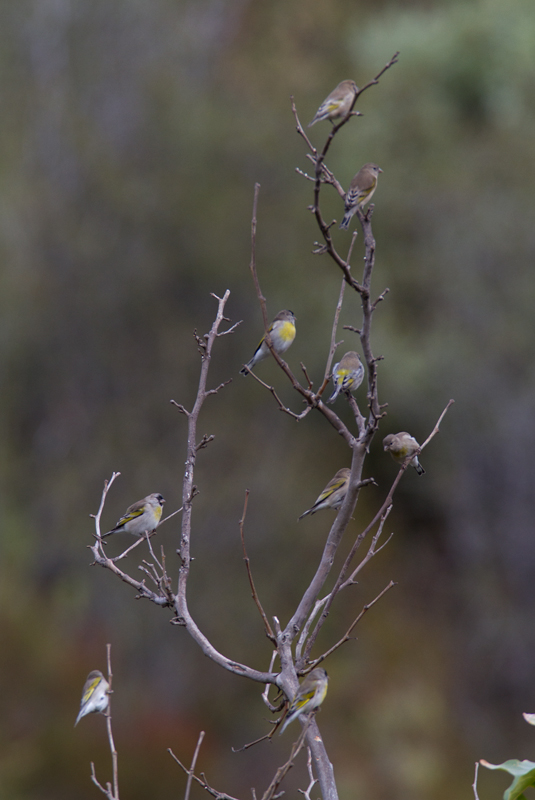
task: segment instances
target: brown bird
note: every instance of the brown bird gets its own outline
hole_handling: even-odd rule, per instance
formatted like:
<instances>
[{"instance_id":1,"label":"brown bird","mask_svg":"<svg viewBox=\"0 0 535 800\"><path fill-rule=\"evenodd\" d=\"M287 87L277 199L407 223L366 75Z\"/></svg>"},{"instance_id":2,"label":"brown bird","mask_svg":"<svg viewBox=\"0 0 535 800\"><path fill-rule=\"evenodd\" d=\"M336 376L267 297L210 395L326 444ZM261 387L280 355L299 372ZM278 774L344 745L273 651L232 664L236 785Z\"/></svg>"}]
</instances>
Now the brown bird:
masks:
<instances>
[{"instance_id":1,"label":"brown bird","mask_svg":"<svg viewBox=\"0 0 535 800\"><path fill-rule=\"evenodd\" d=\"M358 88L353 80L345 80L340 83L335 88L322 103L316 113L313 119L308 126L309 127L322 120L329 119L334 125L334 120L343 118L348 114L352 106L358 90Z\"/></svg>"},{"instance_id":2,"label":"brown bird","mask_svg":"<svg viewBox=\"0 0 535 800\"><path fill-rule=\"evenodd\" d=\"M342 229L347 229L351 219L358 209L362 207L370 201L376 189L378 180L378 175L384 171L373 163L366 163L354 177L345 196L345 213L339 228Z\"/></svg>"},{"instance_id":3,"label":"brown bird","mask_svg":"<svg viewBox=\"0 0 535 800\"><path fill-rule=\"evenodd\" d=\"M385 437L383 441L383 446L385 451L389 451L393 459L402 464L409 456L414 454L419 447L419 445L415 438L406 432L401 432L396 434L390 434ZM426 472L419 462L416 454L409 463L416 469L418 475L422 475Z\"/></svg>"}]
</instances>

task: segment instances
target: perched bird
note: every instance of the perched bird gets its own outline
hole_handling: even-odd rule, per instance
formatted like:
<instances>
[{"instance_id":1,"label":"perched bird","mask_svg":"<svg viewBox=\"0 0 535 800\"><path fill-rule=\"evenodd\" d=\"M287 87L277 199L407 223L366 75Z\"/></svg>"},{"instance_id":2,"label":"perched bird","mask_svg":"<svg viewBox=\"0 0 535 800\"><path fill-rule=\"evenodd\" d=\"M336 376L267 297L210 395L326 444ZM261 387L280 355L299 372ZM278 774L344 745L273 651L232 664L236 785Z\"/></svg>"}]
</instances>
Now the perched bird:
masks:
<instances>
[{"instance_id":1,"label":"perched bird","mask_svg":"<svg viewBox=\"0 0 535 800\"><path fill-rule=\"evenodd\" d=\"M419 447L419 445L415 438L406 432L401 432L396 434L390 434L385 437L383 441L383 446L385 451L389 451L394 460L403 463L407 457L414 454ZM426 472L419 462L417 455L414 455L410 463L416 470L419 475L422 475Z\"/></svg>"},{"instance_id":2,"label":"perched bird","mask_svg":"<svg viewBox=\"0 0 535 800\"><path fill-rule=\"evenodd\" d=\"M274 350L279 354L284 353L290 346L295 339L296 331L296 318L292 311L288 310L283 310L276 315L273 321L268 329ZM248 370L253 368L257 363L263 360L270 354L270 350L263 337L260 342L252 357L245 367L240 370L240 374L247 376Z\"/></svg>"},{"instance_id":3,"label":"perched bird","mask_svg":"<svg viewBox=\"0 0 535 800\"><path fill-rule=\"evenodd\" d=\"M109 694L108 696L109 685L107 681L99 670L92 670L89 674L83 688L80 710L75 723L76 727L81 718L90 713L103 713L107 710L109 702Z\"/></svg>"},{"instance_id":4,"label":"perched bird","mask_svg":"<svg viewBox=\"0 0 535 800\"><path fill-rule=\"evenodd\" d=\"M130 506L116 524L115 527L106 533L102 534L102 537L119 532L126 532L140 537L155 530L160 522L165 501L162 495L158 493L153 493Z\"/></svg>"},{"instance_id":5,"label":"perched bird","mask_svg":"<svg viewBox=\"0 0 535 800\"><path fill-rule=\"evenodd\" d=\"M319 510L326 508L331 508L336 510L340 508L345 498L347 492L349 479L351 471L349 468L342 468L337 472L318 497L312 507L303 513L298 519L299 520L308 515L316 513Z\"/></svg>"},{"instance_id":6,"label":"perched bird","mask_svg":"<svg viewBox=\"0 0 535 800\"><path fill-rule=\"evenodd\" d=\"M298 689L294 698L289 707L288 712L280 732L281 736L288 724L301 715L316 710L321 704L325 698L328 686L328 675L324 668L314 668L304 679Z\"/></svg>"},{"instance_id":7,"label":"perched bird","mask_svg":"<svg viewBox=\"0 0 535 800\"><path fill-rule=\"evenodd\" d=\"M309 127L322 120L329 119L334 125L334 120L343 118L348 114L352 106L357 93L359 91L354 81L350 80L345 80L340 83L335 88L322 103L316 113L313 119L308 126Z\"/></svg>"},{"instance_id":8,"label":"perched bird","mask_svg":"<svg viewBox=\"0 0 535 800\"><path fill-rule=\"evenodd\" d=\"M361 385L364 377L364 368L359 355L354 351L347 351L339 362L335 364L332 373L332 379L335 387L333 393L327 402L332 403L335 401L340 391L348 393L353 392Z\"/></svg>"},{"instance_id":9,"label":"perched bird","mask_svg":"<svg viewBox=\"0 0 535 800\"><path fill-rule=\"evenodd\" d=\"M384 171L374 163L366 163L354 177L345 196L345 213L339 228L342 229L348 229L350 221L356 211L370 201L376 189L378 180L378 175Z\"/></svg>"}]
</instances>

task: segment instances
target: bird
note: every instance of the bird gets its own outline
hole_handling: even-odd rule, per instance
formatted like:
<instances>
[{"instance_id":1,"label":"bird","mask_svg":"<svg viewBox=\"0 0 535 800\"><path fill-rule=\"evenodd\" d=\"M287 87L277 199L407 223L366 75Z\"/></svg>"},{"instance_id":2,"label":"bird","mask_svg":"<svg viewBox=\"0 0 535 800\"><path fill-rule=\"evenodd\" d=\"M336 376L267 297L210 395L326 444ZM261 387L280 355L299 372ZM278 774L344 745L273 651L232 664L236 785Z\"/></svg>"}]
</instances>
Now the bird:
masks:
<instances>
[{"instance_id":1,"label":"bird","mask_svg":"<svg viewBox=\"0 0 535 800\"><path fill-rule=\"evenodd\" d=\"M339 363L335 364L331 375L334 385L334 391L327 402L332 403L335 401L340 391L348 393L356 391L363 381L364 375L364 368L358 353L354 351L349 351L343 355Z\"/></svg>"},{"instance_id":2,"label":"bird","mask_svg":"<svg viewBox=\"0 0 535 800\"><path fill-rule=\"evenodd\" d=\"M378 175L384 171L374 163L366 163L354 177L345 196L345 213L339 228L347 230L351 219L358 209L362 207L370 201L376 189L378 180Z\"/></svg>"},{"instance_id":3,"label":"bird","mask_svg":"<svg viewBox=\"0 0 535 800\"><path fill-rule=\"evenodd\" d=\"M285 352L294 341L296 334L296 318L293 312L289 310L283 310L277 314L268 329L270 335L273 348L279 355ZM252 357L248 363L239 371L243 376L247 376L248 372L259 362L265 359L270 354L270 350L263 336Z\"/></svg>"},{"instance_id":4,"label":"bird","mask_svg":"<svg viewBox=\"0 0 535 800\"><path fill-rule=\"evenodd\" d=\"M389 434L384 438L383 443L384 451L389 451L393 459L398 462L403 463L409 456L414 455L410 463L416 470L418 475L422 475L426 472L419 462L418 456L414 454L419 447L419 445L415 438L411 436L408 432L400 432L396 434Z\"/></svg>"},{"instance_id":5,"label":"bird","mask_svg":"<svg viewBox=\"0 0 535 800\"><path fill-rule=\"evenodd\" d=\"M140 537L153 532L158 526L160 522L165 501L162 495L158 493L152 493L128 507L125 513L111 530L101 535L103 537L120 532L125 532Z\"/></svg>"},{"instance_id":6,"label":"bird","mask_svg":"<svg viewBox=\"0 0 535 800\"><path fill-rule=\"evenodd\" d=\"M285 729L294 719L306 713L315 711L321 704L325 698L328 686L328 675L324 668L314 668L304 679L300 685L290 705L283 725L280 732L281 736Z\"/></svg>"},{"instance_id":7,"label":"bird","mask_svg":"<svg viewBox=\"0 0 535 800\"><path fill-rule=\"evenodd\" d=\"M110 685L99 670L93 670L89 674L83 688L80 710L75 723L75 728L82 717L90 713L105 713L108 708L109 702L108 690Z\"/></svg>"},{"instance_id":8,"label":"bird","mask_svg":"<svg viewBox=\"0 0 535 800\"><path fill-rule=\"evenodd\" d=\"M345 117L350 111L359 90L353 80L345 80L340 83L335 88L321 104L316 113L313 119L307 127L313 126L316 122L328 119L334 124L334 120Z\"/></svg>"},{"instance_id":9,"label":"bird","mask_svg":"<svg viewBox=\"0 0 535 800\"><path fill-rule=\"evenodd\" d=\"M326 508L332 508L336 510L340 508L346 496L351 472L350 468L342 468L337 472L318 497L312 507L305 511L298 519L298 521L307 515L316 513L319 510Z\"/></svg>"}]
</instances>

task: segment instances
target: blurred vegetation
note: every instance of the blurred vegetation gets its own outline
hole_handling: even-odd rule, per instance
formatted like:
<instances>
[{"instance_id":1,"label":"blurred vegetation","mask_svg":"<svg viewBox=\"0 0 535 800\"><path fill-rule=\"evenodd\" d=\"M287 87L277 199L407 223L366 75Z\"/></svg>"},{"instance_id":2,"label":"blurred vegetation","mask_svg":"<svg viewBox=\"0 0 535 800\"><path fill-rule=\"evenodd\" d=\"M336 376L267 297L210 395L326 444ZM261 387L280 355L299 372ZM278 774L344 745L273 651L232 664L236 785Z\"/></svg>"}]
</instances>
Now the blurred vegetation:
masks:
<instances>
[{"instance_id":1,"label":"blurred vegetation","mask_svg":"<svg viewBox=\"0 0 535 800\"><path fill-rule=\"evenodd\" d=\"M93 799L89 761L104 780L109 764L102 717L90 716L71 734L83 683L89 670L104 667L106 642L111 641L115 677L114 720L122 794L132 800L181 792L185 781L165 748L189 761L200 729L208 731L199 762L212 784L235 795L265 784L287 750L282 741L237 755L229 751L268 729L257 688L223 673L201 656L164 611L134 602L131 590L89 567L92 524L104 478L121 470L104 512L110 527L130 503L152 491L163 492L170 512L180 505L185 423L168 400L191 404L200 364L191 331L206 331L217 308L210 294L232 290L227 312L243 325L217 347L210 382L236 378L205 410L201 428L217 438L198 460L191 606L200 626L227 655L266 669L269 649L250 597L237 532L246 485L251 491L246 533L255 578L267 612L286 619L314 570L330 519L327 513L294 523L349 454L318 414L296 426L255 382L237 377L261 333L261 316L248 272L252 184L261 182L257 264L271 314L288 307L298 315L298 337L287 358L295 369L302 360L316 381L321 379L340 278L326 258L310 254L317 234L310 214L311 186L293 170L310 168L290 114L290 94L305 124L334 85L349 76L362 86L400 49L400 62L357 105L364 116L343 129L327 161L345 186L366 160L384 168L375 198L376 291L392 290L374 318L373 347L381 355L380 388L389 408L368 466L381 487L363 493L354 530L372 515L396 471L379 444L383 434L406 429L423 441L450 396L457 400L423 459L427 475L404 477L389 524L396 536L331 616L321 641L329 643L390 578L400 584L361 622L356 640L330 660L331 687L320 719L343 799L364 796L374 800L469 797L475 759L533 758L535 743L519 712L534 710L535 514L532 458L535 442L533 183L535 8L531 0L423 0L365 3L360 0L182 0L92 0L22 0L0 3L0 209L1 520L0 557L0 795L10 800ZM296 401L271 362L260 367L294 409ZM171 561L180 528L175 520L158 533ZM480 797L500 797L497 776L480 776ZM340 200L325 189L324 215L341 218ZM358 324L358 302L347 295L342 323ZM329 128L326 122L312 128L311 139L320 145ZM300 767L289 777L289 790L307 782Z\"/></svg>"}]
</instances>

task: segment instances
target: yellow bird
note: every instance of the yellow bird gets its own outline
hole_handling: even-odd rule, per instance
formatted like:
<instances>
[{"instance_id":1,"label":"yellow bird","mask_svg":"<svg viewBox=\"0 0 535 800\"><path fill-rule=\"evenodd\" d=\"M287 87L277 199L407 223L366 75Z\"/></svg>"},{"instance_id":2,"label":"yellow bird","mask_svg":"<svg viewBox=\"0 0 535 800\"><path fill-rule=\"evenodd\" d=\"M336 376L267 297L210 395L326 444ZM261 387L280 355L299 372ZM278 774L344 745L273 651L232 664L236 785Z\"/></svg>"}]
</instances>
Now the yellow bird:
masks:
<instances>
[{"instance_id":1,"label":"yellow bird","mask_svg":"<svg viewBox=\"0 0 535 800\"><path fill-rule=\"evenodd\" d=\"M165 501L162 495L158 493L153 493L131 505L111 530L101 535L103 537L120 532L126 532L142 538L146 533L151 533L157 528L162 516L163 506Z\"/></svg>"},{"instance_id":2,"label":"yellow bird","mask_svg":"<svg viewBox=\"0 0 535 800\"><path fill-rule=\"evenodd\" d=\"M289 707L288 712L280 732L280 736L284 732L285 728L295 719L303 714L310 713L316 710L321 704L325 698L328 686L328 675L324 668L314 668L305 678L299 687L293 700Z\"/></svg>"},{"instance_id":3,"label":"yellow bird","mask_svg":"<svg viewBox=\"0 0 535 800\"><path fill-rule=\"evenodd\" d=\"M268 330L274 350L278 354L282 354L290 347L294 340L296 335L296 318L292 311L288 310L283 310L276 315ZM270 354L270 350L265 340L263 336L260 342L249 362L239 372L245 377L251 369L258 363L266 358Z\"/></svg>"},{"instance_id":4,"label":"yellow bird","mask_svg":"<svg viewBox=\"0 0 535 800\"><path fill-rule=\"evenodd\" d=\"M364 369L360 357L356 351L347 351L339 362L335 364L332 373L332 379L335 387L333 393L327 402L332 403L335 401L340 391L347 393L356 391L362 383L364 376Z\"/></svg>"},{"instance_id":5,"label":"yellow bird","mask_svg":"<svg viewBox=\"0 0 535 800\"><path fill-rule=\"evenodd\" d=\"M81 718L90 713L105 713L108 707L109 701L109 694L108 696L109 685L107 681L99 670L92 670L89 674L83 688L80 710L75 723L76 727Z\"/></svg>"},{"instance_id":6,"label":"yellow bird","mask_svg":"<svg viewBox=\"0 0 535 800\"><path fill-rule=\"evenodd\" d=\"M303 513L298 519L299 520L308 515L313 514L322 509L331 508L336 510L341 507L347 493L349 478L352 471L348 468L342 468L337 472L318 497L312 507Z\"/></svg>"}]
</instances>

